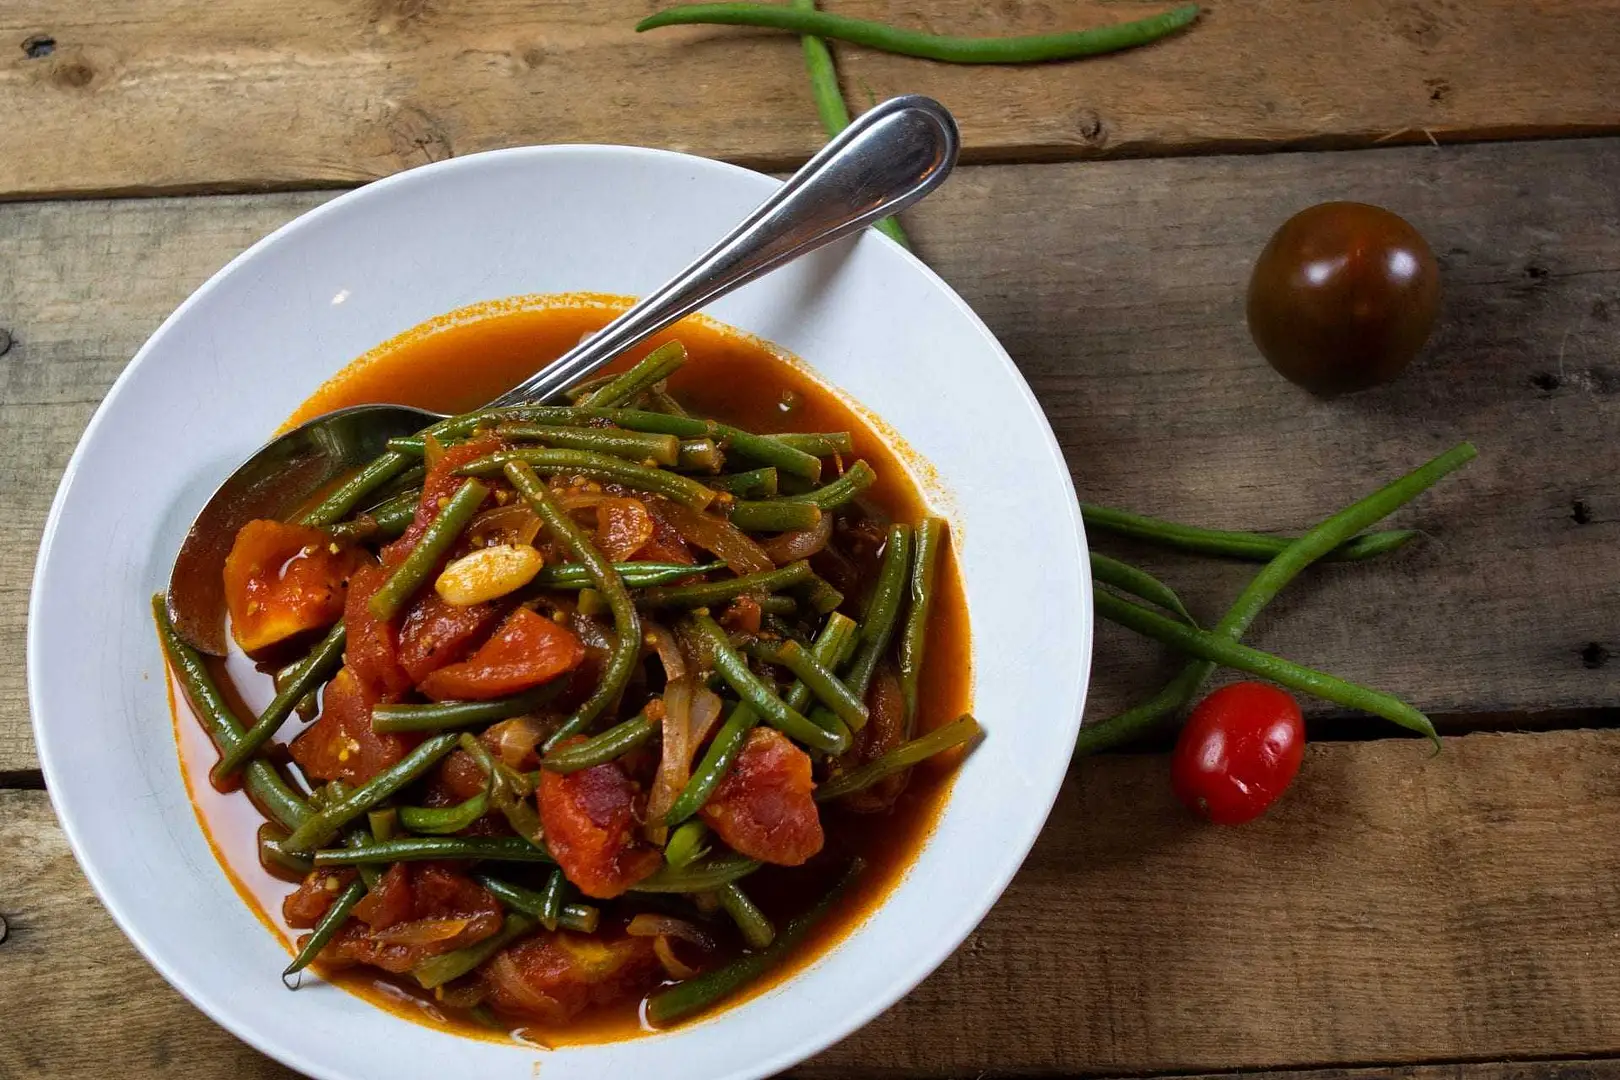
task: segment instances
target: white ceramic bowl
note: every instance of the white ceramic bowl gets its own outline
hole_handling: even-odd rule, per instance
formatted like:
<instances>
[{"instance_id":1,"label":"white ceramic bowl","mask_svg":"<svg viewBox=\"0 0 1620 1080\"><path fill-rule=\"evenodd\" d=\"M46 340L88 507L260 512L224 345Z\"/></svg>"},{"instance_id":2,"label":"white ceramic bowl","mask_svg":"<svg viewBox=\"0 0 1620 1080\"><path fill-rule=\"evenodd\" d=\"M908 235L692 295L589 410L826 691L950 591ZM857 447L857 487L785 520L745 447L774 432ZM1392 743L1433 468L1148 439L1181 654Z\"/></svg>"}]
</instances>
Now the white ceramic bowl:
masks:
<instances>
[{"instance_id":1,"label":"white ceramic bowl","mask_svg":"<svg viewBox=\"0 0 1620 1080\"><path fill-rule=\"evenodd\" d=\"M548 1080L655 1074L668 1080L766 1076L826 1047L890 1006L948 956L992 906L1030 848L1059 789L1080 720L1092 643L1086 548L1068 472L1045 418L1009 358L971 310L921 262L875 232L822 251L729 296L708 313L792 351L895 428L938 472L964 575L972 628L975 711L989 735L965 763L937 828L897 890L854 933L792 980L744 1004L676 1030L606 1045L546 1051L465 1039L400 1019L328 985L289 994L277 979L287 954L232 889L200 831L179 775L149 597L163 586L183 532L213 487L323 381L365 350L435 315L479 301L527 292L647 293L765 198L776 181L739 168L665 151L584 146L516 149L459 158L398 175L337 198L260 241L190 296L141 349L102 403L69 464L45 529L28 622L29 692L39 753L54 805L87 877L124 931L171 983L228 1030L295 1069L322 1078L530 1077L539 1056ZM221 824L222 842L247 843L245 819Z\"/></svg>"}]
</instances>

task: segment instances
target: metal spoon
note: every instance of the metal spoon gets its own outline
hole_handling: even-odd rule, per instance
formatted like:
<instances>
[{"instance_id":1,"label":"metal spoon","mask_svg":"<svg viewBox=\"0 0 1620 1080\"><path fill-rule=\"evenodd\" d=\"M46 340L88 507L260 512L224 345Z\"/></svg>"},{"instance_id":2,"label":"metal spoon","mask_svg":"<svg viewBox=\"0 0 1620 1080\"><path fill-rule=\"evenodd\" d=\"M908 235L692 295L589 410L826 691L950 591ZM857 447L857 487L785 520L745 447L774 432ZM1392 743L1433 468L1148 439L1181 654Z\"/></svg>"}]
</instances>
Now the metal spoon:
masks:
<instances>
[{"instance_id":1,"label":"metal spoon","mask_svg":"<svg viewBox=\"0 0 1620 1080\"><path fill-rule=\"evenodd\" d=\"M955 165L960 139L953 117L935 100L910 94L887 101L864 113L723 239L657 291L641 300L595 335L490 404L496 406L547 402L631 347L706 304L784 264L915 203L939 185ZM248 459L218 488L192 525L176 559L168 588L168 611L179 635L201 651L223 656L226 648L222 567L239 528L254 518L281 518L324 486L382 453L389 438L414 433L444 417L440 414L401 405L357 405L319 416L276 438Z\"/></svg>"}]
</instances>

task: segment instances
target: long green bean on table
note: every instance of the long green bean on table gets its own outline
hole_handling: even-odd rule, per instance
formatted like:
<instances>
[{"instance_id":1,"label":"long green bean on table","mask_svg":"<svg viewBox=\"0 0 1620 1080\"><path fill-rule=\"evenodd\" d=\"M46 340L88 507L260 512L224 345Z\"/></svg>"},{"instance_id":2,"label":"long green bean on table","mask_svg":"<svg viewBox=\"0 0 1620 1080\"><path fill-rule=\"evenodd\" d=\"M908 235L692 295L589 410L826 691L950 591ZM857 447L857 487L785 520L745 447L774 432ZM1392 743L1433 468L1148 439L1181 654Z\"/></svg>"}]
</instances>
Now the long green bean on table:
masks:
<instances>
[{"instance_id":1,"label":"long green bean on table","mask_svg":"<svg viewBox=\"0 0 1620 1080\"><path fill-rule=\"evenodd\" d=\"M1088 528L1124 536L1167 547L1196 553L1240 559L1267 561L1282 553L1297 538L1257 533L1192 526L1089 503L1081 503L1082 517ZM1362 534L1347 540L1323 558L1338 561L1357 561L1375 557L1400 548L1421 534L1415 530L1401 529Z\"/></svg>"}]
</instances>

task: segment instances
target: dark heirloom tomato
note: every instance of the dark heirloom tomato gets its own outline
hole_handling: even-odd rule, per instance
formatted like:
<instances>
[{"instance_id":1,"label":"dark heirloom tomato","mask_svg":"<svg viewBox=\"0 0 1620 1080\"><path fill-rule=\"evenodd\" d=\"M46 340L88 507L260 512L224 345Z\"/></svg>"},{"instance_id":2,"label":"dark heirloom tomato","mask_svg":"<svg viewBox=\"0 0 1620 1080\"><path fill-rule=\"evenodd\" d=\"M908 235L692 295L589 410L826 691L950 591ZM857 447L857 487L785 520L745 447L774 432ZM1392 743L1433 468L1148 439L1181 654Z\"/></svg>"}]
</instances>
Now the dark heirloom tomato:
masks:
<instances>
[{"instance_id":1,"label":"dark heirloom tomato","mask_svg":"<svg viewBox=\"0 0 1620 1080\"><path fill-rule=\"evenodd\" d=\"M1209 695L1194 709L1180 735L1172 757L1172 785L1182 804L1217 824L1241 824L1260 816L1282 793L1296 776L1304 755L1305 733L1299 707L1290 695L1266 683L1240 682L1222 688Z\"/></svg>"},{"instance_id":2,"label":"dark heirloom tomato","mask_svg":"<svg viewBox=\"0 0 1620 1080\"><path fill-rule=\"evenodd\" d=\"M371 561L370 556L356 548L334 548L329 537L319 529L267 520L254 520L238 531L224 566L225 595L234 639L250 655L293 637L332 625L343 613L350 576Z\"/></svg>"},{"instance_id":3,"label":"dark heirloom tomato","mask_svg":"<svg viewBox=\"0 0 1620 1080\"><path fill-rule=\"evenodd\" d=\"M1368 388L1395 379L1416 356L1431 332L1438 311L1439 277L1435 258L1421 235L1405 220L1383 208L1352 202L1330 202L1311 207L1290 218L1270 239L1254 267L1248 291L1247 319L1254 341L1270 364L1289 380L1318 394L1334 394Z\"/></svg>"},{"instance_id":4,"label":"dark heirloom tomato","mask_svg":"<svg viewBox=\"0 0 1620 1080\"><path fill-rule=\"evenodd\" d=\"M784 866L798 866L820 851L825 839L812 793L811 761L806 753L773 728L757 727L750 733L731 770L701 810L701 816L724 842L737 851L752 858Z\"/></svg>"}]
</instances>

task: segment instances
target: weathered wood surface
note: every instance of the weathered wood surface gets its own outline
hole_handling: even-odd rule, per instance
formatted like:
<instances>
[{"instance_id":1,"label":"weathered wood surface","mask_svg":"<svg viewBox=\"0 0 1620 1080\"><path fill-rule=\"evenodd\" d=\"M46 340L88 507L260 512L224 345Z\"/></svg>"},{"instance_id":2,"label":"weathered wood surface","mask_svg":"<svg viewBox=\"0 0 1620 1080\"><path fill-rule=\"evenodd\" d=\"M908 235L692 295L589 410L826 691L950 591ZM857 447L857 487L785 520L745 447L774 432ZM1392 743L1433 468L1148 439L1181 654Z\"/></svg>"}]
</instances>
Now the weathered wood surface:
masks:
<instances>
[{"instance_id":1,"label":"weathered wood surface","mask_svg":"<svg viewBox=\"0 0 1620 1080\"><path fill-rule=\"evenodd\" d=\"M64 194L246 190L352 184L451 155L527 143L608 142L654 145L776 168L803 160L821 141L796 42L789 36L728 29L684 28L637 36L634 22L665 4L651 0L304 0L293 18L259 0L0 1L0 198ZM1193 32L1146 50L1087 62L994 69L955 67L838 47L846 93L856 103L898 92L932 92L960 115L970 161L1009 161L1619 131L1620 0L1530 4L1517 0L1216 0ZM833 0L831 10L944 32L995 36L1078 28L1162 11L1173 0L1012 0L990 5L960 0L921 5L890 0Z\"/></svg>"},{"instance_id":2,"label":"weathered wood surface","mask_svg":"<svg viewBox=\"0 0 1620 1080\"><path fill-rule=\"evenodd\" d=\"M1620 697L1620 562L1620 207L1611 180L1620 170L1620 140L1579 140L1538 144L966 169L908 218L920 250L998 332L1046 407L1085 498L1215 525L1301 528L1466 436L1480 443L1482 459L1400 516L1433 534L1421 547L1375 565L1325 568L1294 587L1255 628L1256 643L1404 695L1444 717L1451 728L1613 719ZM0 426L9 435L0 462L0 556L0 773L35 767L23 686L22 632L33 555L55 482L96 402L141 341L190 290L252 240L327 196L298 192L273 196L21 204L0 207L0 325L14 340L0 362ZM1430 239L1445 266L1445 316L1430 354L1396 386L1336 402L1316 401L1278 378L1256 357L1242 321L1242 297L1248 266L1271 230L1295 209L1327 197L1361 197L1405 212ZM1098 716L1120 707L1164 673L1149 647L1105 627L1098 645L1091 709ZM1205 616L1215 616L1252 569L1198 560L1151 559Z\"/></svg>"},{"instance_id":3,"label":"weathered wood surface","mask_svg":"<svg viewBox=\"0 0 1620 1080\"><path fill-rule=\"evenodd\" d=\"M1620 846L1620 732L1568 731L1450 738L1437 758L1410 740L1313 745L1295 789L1260 822L1233 831L1202 826L1173 803L1158 756L1110 755L1078 764L1034 853L993 913L938 973L866 1029L802 1067L803 1077L1121 1074L1412 1062L1620 1055ZM131 1077L285 1077L192 1010L133 952L84 884L41 792L0 792L0 909L12 931L0 948L0 1014L27 1021L0 1025L0 1076L82 1076L113 1060ZM1616 1072L1495 1067L1412 1071L1408 1080L1541 1080L1616 1076Z\"/></svg>"}]
</instances>

